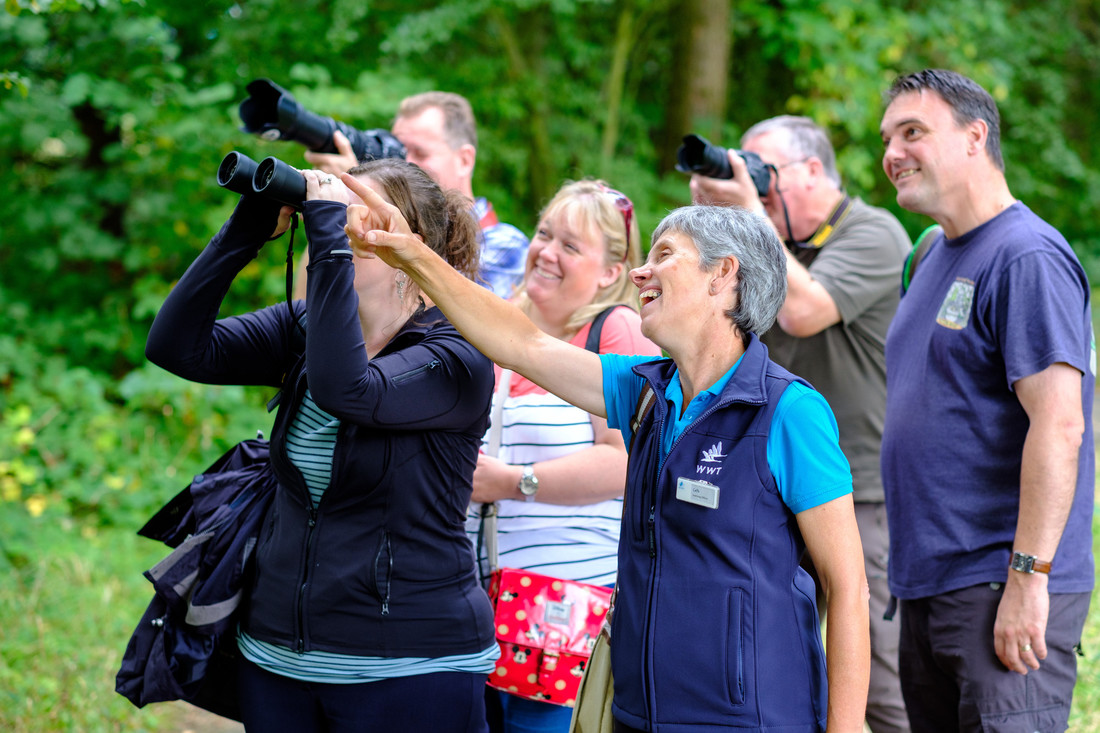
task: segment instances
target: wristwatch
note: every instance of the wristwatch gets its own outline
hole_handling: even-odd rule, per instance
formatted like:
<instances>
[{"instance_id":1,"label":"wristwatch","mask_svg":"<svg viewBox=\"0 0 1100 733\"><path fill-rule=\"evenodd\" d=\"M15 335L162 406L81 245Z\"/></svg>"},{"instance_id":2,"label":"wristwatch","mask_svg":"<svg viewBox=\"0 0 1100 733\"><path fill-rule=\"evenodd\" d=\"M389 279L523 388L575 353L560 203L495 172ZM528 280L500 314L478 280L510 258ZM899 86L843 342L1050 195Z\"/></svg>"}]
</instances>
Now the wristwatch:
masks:
<instances>
[{"instance_id":1,"label":"wristwatch","mask_svg":"<svg viewBox=\"0 0 1100 733\"><path fill-rule=\"evenodd\" d=\"M518 488L520 492L524 497L525 501L529 502L533 502L539 486L539 480L534 474L533 465L526 465L523 469L521 478L518 484Z\"/></svg>"},{"instance_id":2,"label":"wristwatch","mask_svg":"<svg viewBox=\"0 0 1100 733\"><path fill-rule=\"evenodd\" d=\"M1051 570L1051 562L1039 560L1036 556L1018 552L1014 552L1010 564L1010 569L1020 572L1030 574L1037 572L1049 574Z\"/></svg>"}]
</instances>

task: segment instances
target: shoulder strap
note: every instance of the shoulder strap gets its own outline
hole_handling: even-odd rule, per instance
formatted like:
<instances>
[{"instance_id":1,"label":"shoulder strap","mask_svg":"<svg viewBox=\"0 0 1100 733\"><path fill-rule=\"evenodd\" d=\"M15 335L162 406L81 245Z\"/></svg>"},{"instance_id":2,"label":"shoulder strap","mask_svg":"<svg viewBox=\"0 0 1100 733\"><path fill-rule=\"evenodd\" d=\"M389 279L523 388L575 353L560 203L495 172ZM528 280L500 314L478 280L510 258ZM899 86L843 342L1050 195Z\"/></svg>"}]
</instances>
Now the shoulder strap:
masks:
<instances>
[{"instance_id":1,"label":"shoulder strap","mask_svg":"<svg viewBox=\"0 0 1100 733\"><path fill-rule=\"evenodd\" d=\"M478 534L478 561L481 566L481 547L485 548L486 567L481 569L483 583L487 583L490 575L498 568L499 558L497 529L498 505L494 502L482 503L479 510L481 522ZM513 370L503 369L497 386L495 399L491 410L489 441L484 453L493 457L498 457L502 432L502 419L503 405L509 394Z\"/></svg>"},{"instance_id":2,"label":"shoulder strap","mask_svg":"<svg viewBox=\"0 0 1100 733\"><path fill-rule=\"evenodd\" d=\"M901 291L903 295L907 291L918 264L927 253L932 243L942 231L942 227L936 223L928 227L922 232L908 256L903 267Z\"/></svg>"},{"instance_id":3,"label":"shoulder strap","mask_svg":"<svg viewBox=\"0 0 1100 733\"><path fill-rule=\"evenodd\" d=\"M593 320L588 334L586 340L585 349L598 354L603 325L607 317L617 308L626 306L616 304L609 307L599 313Z\"/></svg>"},{"instance_id":4,"label":"shoulder strap","mask_svg":"<svg viewBox=\"0 0 1100 733\"><path fill-rule=\"evenodd\" d=\"M631 419L630 424L631 437L628 449L632 449L633 443L637 433L645 419L652 410L655 404L656 395L651 384L647 381L639 396L634 415Z\"/></svg>"}]
</instances>

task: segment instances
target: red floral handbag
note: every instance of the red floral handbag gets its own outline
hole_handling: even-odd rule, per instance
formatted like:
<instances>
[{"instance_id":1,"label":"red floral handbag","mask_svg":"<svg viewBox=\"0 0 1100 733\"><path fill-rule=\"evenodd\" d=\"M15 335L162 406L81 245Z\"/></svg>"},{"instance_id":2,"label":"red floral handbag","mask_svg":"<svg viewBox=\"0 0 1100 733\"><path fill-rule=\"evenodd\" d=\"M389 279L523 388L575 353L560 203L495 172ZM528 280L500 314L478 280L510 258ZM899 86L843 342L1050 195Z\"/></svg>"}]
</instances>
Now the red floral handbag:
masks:
<instances>
[{"instance_id":1,"label":"red floral handbag","mask_svg":"<svg viewBox=\"0 0 1100 733\"><path fill-rule=\"evenodd\" d=\"M573 581L563 580L522 570L503 568L493 572L489 592L495 607L495 633L501 652L496 669L490 676L488 684L501 690L528 699L569 706L574 706L582 676L609 608L612 589Z\"/></svg>"}]
</instances>

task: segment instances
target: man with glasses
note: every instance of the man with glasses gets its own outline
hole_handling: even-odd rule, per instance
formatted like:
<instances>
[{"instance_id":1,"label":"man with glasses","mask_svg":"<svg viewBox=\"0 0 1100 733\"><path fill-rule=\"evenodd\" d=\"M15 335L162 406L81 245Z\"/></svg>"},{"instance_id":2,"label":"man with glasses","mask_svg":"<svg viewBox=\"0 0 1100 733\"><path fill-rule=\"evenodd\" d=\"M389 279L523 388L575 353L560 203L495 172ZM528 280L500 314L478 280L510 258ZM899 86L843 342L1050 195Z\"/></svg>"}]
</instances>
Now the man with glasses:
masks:
<instances>
[{"instance_id":1,"label":"man with glasses","mask_svg":"<svg viewBox=\"0 0 1100 733\"><path fill-rule=\"evenodd\" d=\"M779 116L753 125L741 138L741 149L757 154L774 169L767 195L760 197L740 155L728 151L734 178L725 180L692 175L690 186L695 203L732 203L766 215L787 247L788 293L774 326L763 338L773 360L807 380L829 401L838 422L841 448L851 464L857 515L870 591L872 665L866 716L873 733L898 733L909 729L898 680L898 623L883 618L890 600L887 573L889 543L879 462L886 401L885 353L886 331L897 307L902 266L912 244L894 215L849 196L842 188L833 149L824 130L807 117Z\"/></svg>"}]
</instances>

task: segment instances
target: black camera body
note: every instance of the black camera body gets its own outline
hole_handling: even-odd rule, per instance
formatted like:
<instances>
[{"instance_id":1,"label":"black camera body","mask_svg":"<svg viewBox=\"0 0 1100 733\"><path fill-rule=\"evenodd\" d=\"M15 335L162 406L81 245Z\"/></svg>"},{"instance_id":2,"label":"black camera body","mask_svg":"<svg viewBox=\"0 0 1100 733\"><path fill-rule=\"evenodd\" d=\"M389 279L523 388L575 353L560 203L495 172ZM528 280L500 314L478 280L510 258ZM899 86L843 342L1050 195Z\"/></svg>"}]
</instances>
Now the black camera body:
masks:
<instances>
[{"instance_id":1,"label":"black camera body","mask_svg":"<svg viewBox=\"0 0 1100 733\"><path fill-rule=\"evenodd\" d=\"M347 137L359 162L375 159L393 157L405 159L406 153L404 145L388 131L380 128L362 131L328 117L324 117L308 111L287 91L268 79L258 79L249 83L246 88L250 96L240 103L239 112L243 125L242 130L269 140L286 140L298 142L315 152L337 153L332 136L337 129Z\"/></svg>"},{"instance_id":2,"label":"black camera body","mask_svg":"<svg viewBox=\"0 0 1100 733\"><path fill-rule=\"evenodd\" d=\"M217 174L218 185L242 195L258 195L282 204L291 206L299 210L303 208L306 196L306 180L299 171L288 164L274 157L268 157L258 163L246 155L237 151L233 151L227 154L219 166Z\"/></svg>"},{"instance_id":3,"label":"black camera body","mask_svg":"<svg viewBox=\"0 0 1100 733\"><path fill-rule=\"evenodd\" d=\"M731 179L733 174L728 157L727 149L711 143L701 136L690 134L683 137L683 144L678 148L676 170L686 173L695 173L712 178ZM765 164L757 154L747 151L735 150L745 161L747 169L759 196L766 196L770 187L772 166Z\"/></svg>"}]
</instances>

